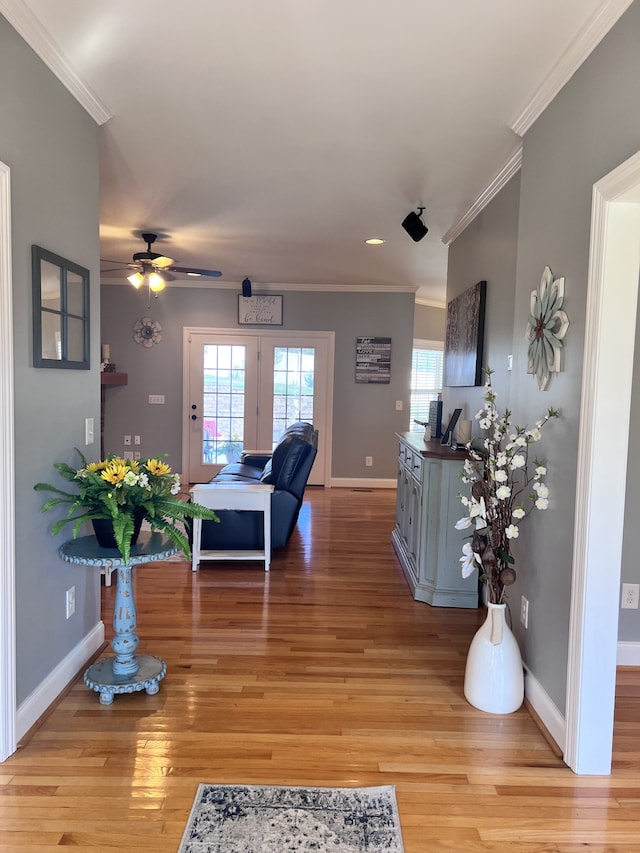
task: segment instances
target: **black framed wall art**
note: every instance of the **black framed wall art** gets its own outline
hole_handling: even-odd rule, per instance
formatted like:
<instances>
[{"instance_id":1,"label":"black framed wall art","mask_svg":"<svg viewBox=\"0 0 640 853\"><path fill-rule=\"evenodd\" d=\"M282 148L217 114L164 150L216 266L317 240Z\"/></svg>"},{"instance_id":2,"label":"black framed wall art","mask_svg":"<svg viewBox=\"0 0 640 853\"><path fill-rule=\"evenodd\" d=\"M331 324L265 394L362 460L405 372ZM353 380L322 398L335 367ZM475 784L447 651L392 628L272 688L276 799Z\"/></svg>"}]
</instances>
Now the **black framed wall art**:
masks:
<instances>
[{"instance_id":1,"label":"black framed wall art","mask_svg":"<svg viewBox=\"0 0 640 853\"><path fill-rule=\"evenodd\" d=\"M478 386L483 384L482 370L483 366L483 349L486 294L486 281L480 281L447 303L447 313L444 358L444 385L450 387Z\"/></svg>"},{"instance_id":2,"label":"black framed wall art","mask_svg":"<svg viewBox=\"0 0 640 853\"><path fill-rule=\"evenodd\" d=\"M373 384L389 384L391 372L391 347L392 339L388 337L357 337L356 344L356 360L355 379L356 383Z\"/></svg>"}]
</instances>

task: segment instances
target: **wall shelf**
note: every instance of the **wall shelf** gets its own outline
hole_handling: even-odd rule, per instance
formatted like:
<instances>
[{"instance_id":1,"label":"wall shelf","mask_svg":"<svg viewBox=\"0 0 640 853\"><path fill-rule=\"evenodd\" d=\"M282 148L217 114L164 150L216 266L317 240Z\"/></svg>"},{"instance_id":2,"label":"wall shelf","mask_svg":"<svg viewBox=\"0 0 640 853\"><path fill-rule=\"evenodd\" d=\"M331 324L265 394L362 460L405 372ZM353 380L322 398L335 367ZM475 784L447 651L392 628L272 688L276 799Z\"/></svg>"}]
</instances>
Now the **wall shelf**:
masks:
<instances>
[{"instance_id":1,"label":"wall shelf","mask_svg":"<svg viewBox=\"0 0 640 853\"><path fill-rule=\"evenodd\" d=\"M113 385L127 385L128 379L128 373L108 372L103 371L100 375L100 382L102 386Z\"/></svg>"}]
</instances>

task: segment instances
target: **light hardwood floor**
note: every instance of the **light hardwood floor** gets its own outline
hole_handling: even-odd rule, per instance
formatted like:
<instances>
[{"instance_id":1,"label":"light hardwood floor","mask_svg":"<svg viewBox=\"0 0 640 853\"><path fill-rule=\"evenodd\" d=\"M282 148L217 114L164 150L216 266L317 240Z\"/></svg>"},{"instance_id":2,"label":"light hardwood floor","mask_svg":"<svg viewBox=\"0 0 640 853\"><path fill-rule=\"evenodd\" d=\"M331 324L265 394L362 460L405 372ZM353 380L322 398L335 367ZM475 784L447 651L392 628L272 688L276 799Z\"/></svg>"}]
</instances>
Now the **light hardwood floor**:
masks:
<instances>
[{"instance_id":1,"label":"light hardwood floor","mask_svg":"<svg viewBox=\"0 0 640 853\"><path fill-rule=\"evenodd\" d=\"M165 658L169 670L157 696L142 694L117 696L112 706L103 708L79 677L13 757L0 766L0 851L40 853L66 847L94 852L143 850L175 853L199 782L344 786L395 784L406 853L481 853L640 852L640 678L637 671L625 671L619 678L613 775L606 778L576 777L553 753L525 709L504 717L483 714L467 704L461 692L466 649L483 616L478 611L439 609L413 601L390 544L395 496L393 491L309 489L298 526L287 549L274 555L270 576L256 564L206 564L195 576L186 562L149 564L134 570L140 650ZM110 638L114 588L103 588L103 617Z\"/></svg>"}]
</instances>

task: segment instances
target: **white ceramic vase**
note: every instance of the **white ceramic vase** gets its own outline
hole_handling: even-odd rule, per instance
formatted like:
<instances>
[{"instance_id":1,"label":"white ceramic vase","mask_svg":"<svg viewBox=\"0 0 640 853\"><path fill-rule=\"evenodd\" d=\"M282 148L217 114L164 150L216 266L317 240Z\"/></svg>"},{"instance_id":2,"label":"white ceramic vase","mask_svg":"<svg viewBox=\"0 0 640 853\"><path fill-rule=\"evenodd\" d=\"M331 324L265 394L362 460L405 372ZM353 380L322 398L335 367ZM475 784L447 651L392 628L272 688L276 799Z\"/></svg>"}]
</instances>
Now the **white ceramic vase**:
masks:
<instances>
[{"instance_id":1,"label":"white ceramic vase","mask_svg":"<svg viewBox=\"0 0 640 853\"><path fill-rule=\"evenodd\" d=\"M524 682L522 661L518 644L505 619L506 604L487 604L487 618L475 635L469 649L466 665L464 687L464 694L469 703L481 710L496 714L507 714L516 711L522 704L524 696Z\"/></svg>"}]
</instances>

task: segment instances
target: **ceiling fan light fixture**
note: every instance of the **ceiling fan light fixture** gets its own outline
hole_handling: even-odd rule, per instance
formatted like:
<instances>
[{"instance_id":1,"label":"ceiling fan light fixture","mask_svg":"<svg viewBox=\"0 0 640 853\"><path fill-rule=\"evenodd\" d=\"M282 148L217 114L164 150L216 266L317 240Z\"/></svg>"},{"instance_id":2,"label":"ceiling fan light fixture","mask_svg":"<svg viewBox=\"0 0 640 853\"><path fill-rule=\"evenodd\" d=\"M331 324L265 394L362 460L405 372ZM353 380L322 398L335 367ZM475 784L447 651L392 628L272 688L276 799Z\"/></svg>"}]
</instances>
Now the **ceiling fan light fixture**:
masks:
<instances>
[{"instance_id":1,"label":"ceiling fan light fixture","mask_svg":"<svg viewBox=\"0 0 640 853\"><path fill-rule=\"evenodd\" d=\"M140 272L136 272L128 277L128 281L132 284L134 288L138 289L144 280L144 276Z\"/></svg>"},{"instance_id":2,"label":"ceiling fan light fixture","mask_svg":"<svg viewBox=\"0 0 640 853\"><path fill-rule=\"evenodd\" d=\"M165 281L161 275L154 271L149 274L148 279L149 286L150 290L156 293L162 291L165 287Z\"/></svg>"}]
</instances>

